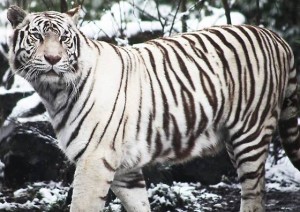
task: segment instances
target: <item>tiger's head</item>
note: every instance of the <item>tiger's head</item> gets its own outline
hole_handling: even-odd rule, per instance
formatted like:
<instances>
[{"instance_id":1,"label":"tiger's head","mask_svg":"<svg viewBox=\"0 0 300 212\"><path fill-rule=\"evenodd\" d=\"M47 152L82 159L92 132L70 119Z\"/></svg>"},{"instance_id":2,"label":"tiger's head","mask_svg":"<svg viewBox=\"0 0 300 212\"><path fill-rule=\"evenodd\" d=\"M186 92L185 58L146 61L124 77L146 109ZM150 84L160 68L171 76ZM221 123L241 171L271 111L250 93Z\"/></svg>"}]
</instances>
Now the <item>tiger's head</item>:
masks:
<instances>
[{"instance_id":1,"label":"tiger's head","mask_svg":"<svg viewBox=\"0 0 300 212\"><path fill-rule=\"evenodd\" d=\"M80 53L79 44L78 30L76 27L76 19L78 19L79 8L76 8L66 13L61 13L52 11L37 13L28 13L16 6L12 6L8 9L7 16L13 28L13 35L9 38L10 42L10 49L9 58L10 66L14 72L20 75L29 81L32 82L36 81L54 84L64 84L73 83L75 78L76 78L78 66L78 58Z\"/></svg>"}]
</instances>

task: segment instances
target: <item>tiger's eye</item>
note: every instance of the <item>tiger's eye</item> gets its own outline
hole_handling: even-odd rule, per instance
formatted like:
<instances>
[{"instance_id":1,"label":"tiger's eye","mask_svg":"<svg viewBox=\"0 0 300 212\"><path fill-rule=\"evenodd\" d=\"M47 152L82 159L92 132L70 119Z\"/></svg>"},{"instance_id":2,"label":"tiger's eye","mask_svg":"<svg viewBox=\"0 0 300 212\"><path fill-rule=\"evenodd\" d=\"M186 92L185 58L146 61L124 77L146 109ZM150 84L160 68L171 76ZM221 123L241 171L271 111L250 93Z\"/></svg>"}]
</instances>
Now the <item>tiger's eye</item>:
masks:
<instances>
[{"instance_id":1,"label":"tiger's eye","mask_svg":"<svg viewBox=\"0 0 300 212\"><path fill-rule=\"evenodd\" d=\"M66 41L68 37L69 36L63 35L62 35L60 39L62 41Z\"/></svg>"},{"instance_id":2,"label":"tiger's eye","mask_svg":"<svg viewBox=\"0 0 300 212\"><path fill-rule=\"evenodd\" d=\"M33 33L31 34L35 39L42 40L42 35L39 33Z\"/></svg>"}]
</instances>

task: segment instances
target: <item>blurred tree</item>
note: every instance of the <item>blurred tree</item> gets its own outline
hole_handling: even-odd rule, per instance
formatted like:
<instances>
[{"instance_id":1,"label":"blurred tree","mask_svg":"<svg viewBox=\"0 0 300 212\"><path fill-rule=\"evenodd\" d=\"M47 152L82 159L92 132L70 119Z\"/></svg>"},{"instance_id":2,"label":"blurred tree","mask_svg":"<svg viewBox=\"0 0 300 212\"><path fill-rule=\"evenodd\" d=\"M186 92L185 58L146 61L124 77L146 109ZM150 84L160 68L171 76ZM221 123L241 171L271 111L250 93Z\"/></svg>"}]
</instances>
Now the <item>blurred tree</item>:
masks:
<instances>
[{"instance_id":1,"label":"blurred tree","mask_svg":"<svg viewBox=\"0 0 300 212\"><path fill-rule=\"evenodd\" d=\"M278 33L290 44L293 49L297 63L297 70L300 70L300 47L297 41L300 37L300 0L288 0L290 1L282 0L266 0L262 1L256 0L238 0L233 4L232 9L239 11L246 16L247 23L256 25L260 24L268 28L273 30Z\"/></svg>"},{"instance_id":2,"label":"blurred tree","mask_svg":"<svg viewBox=\"0 0 300 212\"><path fill-rule=\"evenodd\" d=\"M26 10L27 10L29 5L31 2L31 0L12 0L12 3L19 6L20 7Z\"/></svg>"},{"instance_id":3,"label":"blurred tree","mask_svg":"<svg viewBox=\"0 0 300 212\"><path fill-rule=\"evenodd\" d=\"M60 0L60 11L63 12L67 12L68 10L68 5L66 0Z\"/></svg>"}]
</instances>

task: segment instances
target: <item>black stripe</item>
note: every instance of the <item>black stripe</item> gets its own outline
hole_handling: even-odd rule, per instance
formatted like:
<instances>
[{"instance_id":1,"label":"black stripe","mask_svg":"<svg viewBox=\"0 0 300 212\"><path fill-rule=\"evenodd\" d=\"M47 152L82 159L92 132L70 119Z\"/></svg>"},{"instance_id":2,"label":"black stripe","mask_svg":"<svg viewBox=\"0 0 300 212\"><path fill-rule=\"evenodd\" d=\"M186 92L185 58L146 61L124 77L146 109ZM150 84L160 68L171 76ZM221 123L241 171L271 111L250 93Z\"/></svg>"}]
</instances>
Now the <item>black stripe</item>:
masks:
<instances>
[{"instance_id":1,"label":"black stripe","mask_svg":"<svg viewBox=\"0 0 300 212\"><path fill-rule=\"evenodd\" d=\"M237 160L239 161L235 164L237 164L237 168L238 168L243 164L247 162L250 163L248 162L252 162L256 161L267 152L267 149L263 149L259 152L255 152L257 153L251 155L251 156L244 158L240 160Z\"/></svg>"},{"instance_id":2,"label":"black stripe","mask_svg":"<svg viewBox=\"0 0 300 212\"><path fill-rule=\"evenodd\" d=\"M77 58L79 58L81 54L80 49L80 38L78 34L76 32L76 42L77 54Z\"/></svg>"},{"instance_id":3,"label":"black stripe","mask_svg":"<svg viewBox=\"0 0 300 212\"><path fill-rule=\"evenodd\" d=\"M93 129L91 134L88 140L88 141L83 149L80 150L74 158L74 161L77 161L82 155L86 150L89 145L89 144L93 137L97 127L98 127L99 122L98 122Z\"/></svg>"},{"instance_id":4,"label":"black stripe","mask_svg":"<svg viewBox=\"0 0 300 212\"><path fill-rule=\"evenodd\" d=\"M247 180L251 179L253 180L258 178L261 173L258 173L262 171L264 174L263 168L264 170L264 163L261 163L255 171L251 172L244 173L239 179L240 183L242 183L246 181Z\"/></svg>"},{"instance_id":5,"label":"black stripe","mask_svg":"<svg viewBox=\"0 0 300 212\"><path fill-rule=\"evenodd\" d=\"M115 111L116 107L118 101L122 86L123 82L124 74L124 63L123 58L120 52L120 49L113 45L110 46L115 50L115 51L121 61L122 66L121 71L121 79L119 88L117 94L112 110L110 114L110 116L106 124L98 142L98 146L102 140L105 134L107 129L110 124Z\"/></svg>"},{"instance_id":6,"label":"black stripe","mask_svg":"<svg viewBox=\"0 0 300 212\"><path fill-rule=\"evenodd\" d=\"M105 158L102 158L103 163L104 165L107 169L108 170L111 172L115 172L116 170L117 169L113 168L114 167L110 164L109 163Z\"/></svg>"},{"instance_id":7,"label":"black stripe","mask_svg":"<svg viewBox=\"0 0 300 212\"><path fill-rule=\"evenodd\" d=\"M200 136L207 127L208 122L208 118L201 104L199 104L200 110L200 115L201 119L197 128L196 133L195 132L196 137Z\"/></svg>"},{"instance_id":8,"label":"black stripe","mask_svg":"<svg viewBox=\"0 0 300 212\"><path fill-rule=\"evenodd\" d=\"M100 198L99 196L100 200L105 201L107 200L107 196L100 196Z\"/></svg>"},{"instance_id":9,"label":"black stripe","mask_svg":"<svg viewBox=\"0 0 300 212\"><path fill-rule=\"evenodd\" d=\"M173 132L172 145L175 152L175 156L174 160L180 160L185 158L189 156L191 151L193 148L195 144L195 138L192 134L188 141L185 149L183 149L182 142L182 136L180 132L178 124L174 116L173 115L171 116L173 123Z\"/></svg>"},{"instance_id":10,"label":"black stripe","mask_svg":"<svg viewBox=\"0 0 300 212\"><path fill-rule=\"evenodd\" d=\"M178 49L175 49L172 45L168 44L167 44L173 51L174 55L175 55L179 65L180 69L180 70L184 75L185 77L188 81L194 91L195 91L195 87L190 75L187 68L185 64L185 62L178 53Z\"/></svg>"},{"instance_id":11,"label":"black stripe","mask_svg":"<svg viewBox=\"0 0 300 212\"><path fill-rule=\"evenodd\" d=\"M260 64L258 60L256 49L254 45L253 41L248 32L242 26L238 26L238 27L242 33L246 36L251 46L253 54L254 54L255 59L257 67L257 70L259 74L260 68ZM250 86L250 96L244 101L247 102L246 107L244 111L243 117L247 114L254 99L255 95L255 86ZM254 85L255 83L254 74L252 71L248 72L250 71L246 72L249 74L250 79L250 85ZM245 81L245 89L248 87ZM249 61L250 65L251 65L250 59ZM245 79L246 81L246 76ZM249 29L248 27L247 29Z\"/></svg>"},{"instance_id":12,"label":"black stripe","mask_svg":"<svg viewBox=\"0 0 300 212\"><path fill-rule=\"evenodd\" d=\"M148 69L146 68L146 70L145 70L147 74L148 78L149 76L150 85L151 97L152 101L153 115L155 118L156 114L156 103L155 94L154 92L152 79ZM147 66L143 57L139 49L138 51L139 55L142 60L144 67L147 67Z\"/></svg>"},{"instance_id":13,"label":"black stripe","mask_svg":"<svg viewBox=\"0 0 300 212\"><path fill-rule=\"evenodd\" d=\"M177 95L176 94L172 81L171 81L169 73L167 67L167 63L170 66L169 60L164 60L164 58L162 58L163 68L165 76L166 79L170 88L172 95L172 96L174 99L175 104L178 105ZM168 50L166 50L164 46L160 43L155 41L152 41L150 42L155 44L154 46L159 48L163 56L169 58L169 55Z\"/></svg>"},{"instance_id":14,"label":"black stripe","mask_svg":"<svg viewBox=\"0 0 300 212\"><path fill-rule=\"evenodd\" d=\"M67 141L66 147L68 147L71 143L78 135L83 122L92 109L95 103L94 101L93 103L89 109L84 115L81 119L74 131L72 133L70 137L68 143Z\"/></svg>"},{"instance_id":15,"label":"black stripe","mask_svg":"<svg viewBox=\"0 0 300 212\"><path fill-rule=\"evenodd\" d=\"M160 134L159 131L156 136L155 143L155 151L153 155L152 156L152 161L154 160L161 154L163 147Z\"/></svg>"},{"instance_id":16,"label":"black stripe","mask_svg":"<svg viewBox=\"0 0 300 212\"><path fill-rule=\"evenodd\" d=\"M86 44L90 47L91 47L89 41L89 39L80 31L79 30L80 35L84 38Z\"/></svg>"},{"instance_id":17,"label":"black stripe","mask_svg":"<svg viewBox=\"0 0 300 212\"><path fill-rule=\"evenodd\" d=\"M98 44L97 46L98 42L96 44L96 41L92 40L90 40L94 46L97 50L98 51L98 55L100 55L100 52L101 54Z\"/></svg>"},{"instance_id":18,"label":"black stripe","mask_svg":"<svg viewBox=\"0 0 300 212\"><path fill-rule=\"evenodd\" d=\"M69 100L72 100L72 98L67 98L67 101L57 110L53 116L54 117L61 112L68 106L69 102ZM70 97L73 91L74 91L72 87L69 89L68 95L66 96Z\"/></svg>"},{"instance_id":19,"label":"black stripe","mask_svg":"<svg viewBox=\"0 0 300 212\"><path fill-rule=\"evenodd\" d=\"M229 43L225 37L221 32L219 33L214 33L222 40L223 44L227 47L233 52L235 59L237 67L237 71L239 72L238 79L239 80L238 85L241 86L241 85L242 67L241 63L237 50L232 44L233 43ZM232 110L232 109L228 115L227 119L232 116L234 116L234 120L233 121L228 127L229 128L231 128L236 125L236 124L240 117L242 100L243 92L242 88L240 86L238 90L239 93L237 103L237 107L235 113L234 111L234 115L231 114ZM231 108L233 107L229 107Z\"/></svg>"},{"instance_id":20,"label":"black stripe","mask_svg":"<svg viewBox=\"0 0 300 212\"><path fill-rule=\"evenodd\" d=\"M208 54L208 51L204 42L203 41L203 40L199 34L198 34L193 33L189 34L196 38L198 42L206 54L207 52Z\"/></svg>"},{"instance_id":21,"label":"black stripe","mask_svg":"<svg viewBox=\"0 0 300 212\"><path fill-rule=\"evenodd\" d=\"M116 137L120 129L121 124L124 118L125 110L127 102L127 94L126 90L127 92L128 78L128 73L131 69L132 71L132 64L131 62L132 60L129 54L126 52L129 58L130 63L128 63L127 68L126 75L126 79L124 88L125 92L125 96L124 105L123 109L122 114L119 121L116 132L115 133L112 144L112 148L115 152L115 145Z\"/></svg>"},{"instance_id":22,"label":"black stripe","mask_svg":"<svg viewBox=\"0 0 300 212\"><path fill-rule=\"evenodd\" d=\"M16 29L14 32L13 37L12 41L13 39L12 45L13 51L15 54L16 43L18 38L19 32L20 30Z\"/></svg>"},{"instance_id":23,"label":"black stripe","mask_svg":"<svg viewBox=\"0 0 300 212\"><path fill-rule=\"evenodd\" d=\"M181 94L182 98L184 111L185 115L186 123L187 127L186 134L187 135L193 130L196 123L196 119L197 115L195 109L195 105L194 98L192 94L183 90L181 90Z\"/></svg>"},{"instance_id":24,"label":"black stripe","mask_svg":"<svg viewBox=\"0 0 300 212\"><path fill-rule=\"evenodd\" d=\"M254 145L251 145L244 148L239 152L235 154L236 159L240 158L241 156L250 152L256 150L256 151L263 147L265 147L267 146L269 142L272 137L272 135L267 134L262 137L260 142ZM244 141L237 144L241 145L243 142L243 144L247 144L254 140L261 134L262 130L257 130L258 133L254 133L249 136L246 136L248 137L242 140ZM238 146L236 145L233 147L235 148Z\"/></svg>"},{"instance_id":25,"label":"black stripe","mask_svg":"<svg viewBox=\"0 0 300 212\"><path fill-rule=\"evenodd\" d=\"M143 95L143 90L142 83L140 83L140 94L139 103L138 116L136 128L136 140L138 140L138 136L140 132L141 118L142 111ZM142 82L141 80L140 78L140 82Z\"/></svg>"},{"instance_id":26,"label":"black stripe","mask_svg":"<svg viewBox=\"0 0 300 212\"><path fill-rule=\"evenodd\" d=\"M64 114L61 120L56 126L55 128L56 132L60 131L65 125L73 108L77 101L77 95L74 95L69 104L67 104L68 102L61 108L60 109L59 111L61 111L63 110L69 105L67 112L65 113ZM78 92L78 96L80 96L90 75L91 71L91 68L88 72L87 76L85 77L79 87ZM57 115L58 113L54 114Z\"/></svg>"},{"instance_id":27,"label":"black stripe","mask_svg":"<svg viewBox=\"0 0 300 212\"><path fill-rule=\"evenodd\" d=\"M200 80L202 84L202 88L209 102L209 103L213 110L213 117L214 115L215 117L218 106L218 99L216 95L216 91L214 87L215 86L212 81L211 81L209 76L205 71L201 70L200 69L199 76ZM207 81L208 85L207 87L206 83Z\"/></svg>"},{"instance_id":28,"label":"black stripe","mask_svg":"<svg viewBox=\"0 0 300 212\"><path fill-rule=\"evenodd\" d=\"M150 151L152 139L153 129L152 125L153 123L153 115L151 114L149 114L149 118L147 132L147 138L146 138L149 149Z\"/></svg>"},{"instance_id":29,"label":"black stripe","mask_svg":"<svg viewBox=\"0 0 300 212\"><path fill-rule=\"evenodd\" d=\"M168 138L169 132L169 106L166 95L165 95L163 87L161 82L158 76L156 68L155 58L153 54L149 49L145 48L145 49L148 53L148 54L152 68L153 72L154 72L156 79L159 85L161 96L163 104L163 111L164 109L163 116L163 128Z\"/></svg>"},{"instance_id":30,"label":"black stripe","mask_svg":"<svg viewBox=\"0 0 300 212\"><path fill-rule=\"evenodd\" d=\"M124 142L125 134L126 134L126 130L128 118L127 116L126 119L125 119L123 128L122 137L123 142Z\"/></svg>"},{"instance_id":31,"label":"black stripe","mask_svg":"<svg viewBox=\"0 0 300 212\"><path fill-rule=\"evenodd\" d=\"M173 124L174 128L173 126L173 132L172 145L176 155L176 159L179 155L181 150L182 145L181 141L182 143L182 137L180 132L179 127L175 118L172 114L171 116Z\"/></svg>"},{"instance_id":32,"label":"black stripe","mask_svg":"<svg viewBox=\"0 0 300 212\"><path fill-rule=\"evenodd\" d=\"M254 98L255 92L254 94L255 90L254 82L253 70L249 56L248 50L245 43L245 40L240 37L242 36L239 35L233 30L229 28L224 28L225 30L234 36L237 41L241 44L243 51L245 59L246 57L247 69L247 73L249 73L249 76L253 76L251 78L251 83L254 83L250 85L251 89L252 89L250 93L251 97L250 98L247 102L246 107L244 111L243 118L251 106L251 105ZM250 46L252 43L252 50L254 50L254 48L253 43L250 42L251 40L248 35L248 40L250 43ZM255 53L256 63L257 64L258 64L258 60ZM245 84L244 87L245 88L249 85ZM242 79L239 83L242 85ZM246 36L247 38L247 34L245 34ZM243 85L242 88L240 89L243 89ZM259 66L258 69L259 71ZM246 104L246 101L245 102Z\"/></svg>"},{"instance_id":33,"label":"black stripe","mask_svg":"<svg viewBox=\"0 0 300 212\"><path fill-rule=\"evenodd\" d=\"M78 114L81 114L85 107L87 103L90 98L90 96L94 88L95 81L94 77L92 80L93 80L92 84L89 90L87 96L86 94L86 99L84 101L81 105L81 109L79 110ZM75 116L74 119L69 123L71 124L76 121L79 116Z\"/></svg>"},{"instance_id":34,"label":"black stripe","mask_svg":"<svg viewBox=\"0 0 300 212\"><path fill-rule=\"evenodd\" d=\"M264 79L262 91L260 94L260 96L256 109L259 110L259 108L262 104L263 99L267 97L267 98L265 101L267 105L264 105L263 109L263 113L262 111L259 116L260 120L259 122L261 125L264 120L265 122L265 118L268 114L268 111L272 109L273 108L270 108L271 101L270 103L271 97L272 97L271 92L273 92L273 83L272 83L270 78L271 74L270 71L272 70L272 66L271 61L272 63L270 56L272 53L270 49L269 50L268 39L264 37L266 36L261 36L261 38L263 41L264 46L267 51L267 56L264 61L266 61L265 66L266 69L264 71ZM267 87L269 84L269 91L267 94ZM268 61L268 65L267 63Z\"/></svg>"},{"instance_id":35,"label":"black stripe","mask_svg":"<svg viewBox=\"0 0 300 212\"><path fill-rule=\"evenodd\" d=\"M158 42L150 41L156 44L154 45L157 45L162 51L163 49L164 54L163 54L169 67L169 68L174 75L177 81L180 85L181 89L187 92L189 92L187 87L185 85L181 80L177 74L174 68L173 67L168 51L165 47ZM170 81L169 84L170 86L174 86L172 85L175 84ZM175 93L175 97L172 97L175 99L177 95ZM166 72L167 74L167 71ZM169 74L168 75L169 77Z\"/></svg>"}]
</instances>

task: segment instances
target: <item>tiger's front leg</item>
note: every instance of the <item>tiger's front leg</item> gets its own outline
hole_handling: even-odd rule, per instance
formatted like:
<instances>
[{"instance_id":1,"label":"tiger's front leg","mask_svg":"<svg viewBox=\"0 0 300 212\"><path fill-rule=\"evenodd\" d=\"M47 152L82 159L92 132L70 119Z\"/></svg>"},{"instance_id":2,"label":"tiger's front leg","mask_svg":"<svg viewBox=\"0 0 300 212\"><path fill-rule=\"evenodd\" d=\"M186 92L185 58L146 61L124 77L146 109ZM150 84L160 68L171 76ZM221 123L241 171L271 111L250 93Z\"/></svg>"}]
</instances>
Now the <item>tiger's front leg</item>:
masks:
<instances>
[{"instance_id":1,"label":"tiger's front leg","mask_svg":"<svg viewBox=\"0 0 300 212\"><path fill-rule=\"evenodd\" d=\"M141 169L136 169L138 170L132 170L128 172L124 173L116 173L116 175L111 188L112 190L115 194L121 201L123 206L125 207L127 212L149 212L151 211L149 202L145 183L143 175Z\"/></svg>"},{"instance_id":2,"label":"tiger's front leg","mask_svg":"<svg viewBox=\"0 0 300 212\"><path fill-rule=\"evenodd\" d=\"M102 211L105 205L107 194L114 177L117 168L119 164L117 155L112 151L107 151L107 149L102 150L106 150L99 154L96 150L89 155L85 156L85 155L77 162L76 167L73 184L73 192L71 205L70 212L97 212Z\"/></svg>"}]
</instances>

